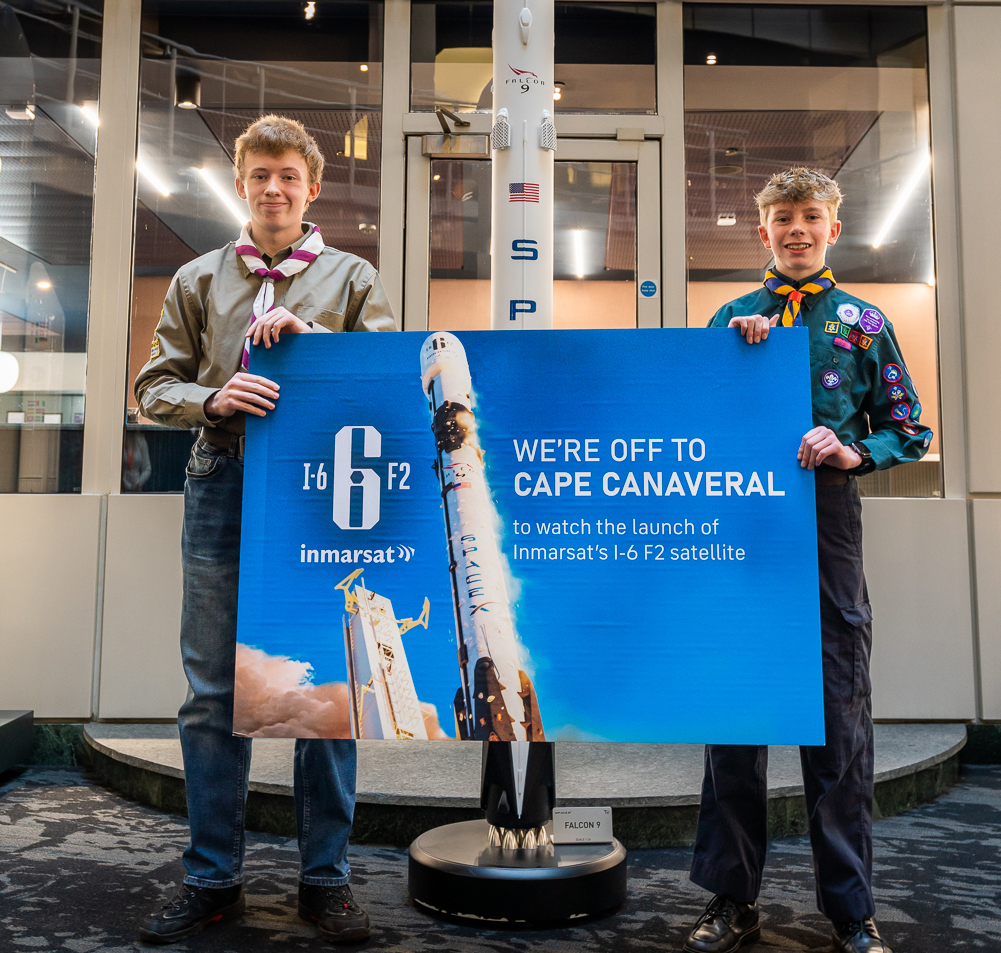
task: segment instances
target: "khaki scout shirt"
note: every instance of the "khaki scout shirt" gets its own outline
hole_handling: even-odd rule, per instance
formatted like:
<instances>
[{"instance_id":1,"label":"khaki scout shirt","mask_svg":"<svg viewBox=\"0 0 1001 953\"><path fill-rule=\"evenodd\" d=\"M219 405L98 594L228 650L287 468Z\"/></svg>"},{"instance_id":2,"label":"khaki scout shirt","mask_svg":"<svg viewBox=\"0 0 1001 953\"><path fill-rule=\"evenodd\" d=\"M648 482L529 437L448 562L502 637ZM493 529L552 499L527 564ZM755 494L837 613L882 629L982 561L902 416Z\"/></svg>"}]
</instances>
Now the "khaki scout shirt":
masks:
<instances>
[{"instance_id":1,"label":"khaki scout shirt","mask_svg":"<svg viewBox=\"0 0 1001 953\"><path fill-rule=\"evenodd\" d=\"M204 402L240 370L245 337L252 321L253 303L263 279L253 275L235 251L234 241L181 267L170 284L151 348L151 358L138 374L133 390L142 414L158 423L177 428L207 426L241 436L245 430L245 415L242 411L225 418L207 418ZM275 301L318 331L392 331L398 329L377 271L365 260L328 246L303 272L275 282ZM271 261L271 268L285 259L308 237L308 229L300 240L278 252Z\"/></svg>"}]
</instances>

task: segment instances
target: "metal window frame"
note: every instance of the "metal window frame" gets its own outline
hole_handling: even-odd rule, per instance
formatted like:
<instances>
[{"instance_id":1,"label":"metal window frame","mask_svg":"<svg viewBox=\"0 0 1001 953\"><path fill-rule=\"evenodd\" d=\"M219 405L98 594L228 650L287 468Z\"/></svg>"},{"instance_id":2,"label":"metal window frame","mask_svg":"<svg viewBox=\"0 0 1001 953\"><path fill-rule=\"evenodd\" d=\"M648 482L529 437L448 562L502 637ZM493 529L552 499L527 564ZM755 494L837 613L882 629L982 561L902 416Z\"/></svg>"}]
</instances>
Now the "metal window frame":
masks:
<instances>
[{"instance_id":1,"label":"metal window frame","mask_svg":"<svg viewBox=\"0 0 1001 953\"><path fill-rule=\"evenodd\" d=\"M95 172L95 211L88 335L88 359L82 493L119 494L131 308L135 201L135 163L138 124L141 0L107 0L102 51L101 126ZM943 438L954 450L943 454L945 493L948 498L966 497L967 477L958 232L952 37L950 7L928 2L929 82L931 101L935 239L939 328L940 394ZM421 181L418 162L408 162L408 150L420 148L418 136L441 131L432 113L408 113L410 93L410 0L384 0L383 130L379 250L381 275L402 327L426 326L426 281L415 268L426 255L419 236L407 234L408 218L427 220L420 205L429 203L429 184ZM659 148L659 225L644 225L641 236L655 235L660 246L660 325L685 327L686 310L684 150L683 27L681 0L659 0L657 7L657 116L557 116L560 139L613 139L642 131L643 141ZM470 134L487 134L489 117L471 116ZM409 314L419 300L425 301L423 313Z\"/></svg>"},{"instance_id":2,"label":"metal window frame","mask_svg":"<svg viewBox=\"0 0 1001 953\"><path fill-rule=\"evenodd\" d=\"M431 160L422 153L422 136L408 136L407 159L406 266L407 271L404 330L427 330L429 321L430 244L430 178ZM660 205L659 144L653 140L566 139L559 138L556 161L637 162L637 235L660 232ZM661 327L661 297L645 298L638 292L641 281L652 279L660 285L660 243L637 240L636 310L638 327Z\"/></svg>"}]
</instances>

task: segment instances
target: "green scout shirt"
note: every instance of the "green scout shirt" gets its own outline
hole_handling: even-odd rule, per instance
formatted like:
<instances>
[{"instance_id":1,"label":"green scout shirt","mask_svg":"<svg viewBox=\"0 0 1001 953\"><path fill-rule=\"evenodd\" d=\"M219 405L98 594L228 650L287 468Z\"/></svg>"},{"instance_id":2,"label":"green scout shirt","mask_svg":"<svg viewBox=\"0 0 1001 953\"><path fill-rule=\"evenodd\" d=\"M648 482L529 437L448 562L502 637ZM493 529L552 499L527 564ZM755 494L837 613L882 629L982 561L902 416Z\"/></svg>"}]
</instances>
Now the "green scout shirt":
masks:
<instances>
[{"instance_id":1,"label":"green scout shirt","mask_svg":"<svg viewBox=\"0 0 1001 953\"><path fill-rule=\"evenodd\" d=\"M253 275L235 251L235 241L181 266L171 283L151 346L151 358L138 374L133 390L142 414L158 423L177 428L208 426L239 436L245 432L245 413L238 412L227 418L208 418L204 410L205 401L240 370L246 333L252 321L253 303L263 279ZM393 331L398 329L377 271L366 260L325 245L320 255L303 271L275 282L275 304L286 308L317 331ZM301 239L278 252L271 260L271 268L296 250L309 234L308 222Z\"/></svg>"},{"instance_id":2,"label":"green scout shirt","mask_svg":"<svg viewBox=\"0 0 1001 953\"><path fill-rule=\"evenodd\" d=\"M901 463L919 460L926 452L933 432L920 423L921 405L889 321L873 306L836 287L803 298L800 316L809 333L812 401L814 426L828 426L844 445L863 440L877 469L885 469ZM785 298L764 287L723 305L707 327L727 327L733 316L782 314ZM795 288L817 276L796 282L779 275ZM771 333L782 333L781 325Z\"/></svg>"}]
</instances>

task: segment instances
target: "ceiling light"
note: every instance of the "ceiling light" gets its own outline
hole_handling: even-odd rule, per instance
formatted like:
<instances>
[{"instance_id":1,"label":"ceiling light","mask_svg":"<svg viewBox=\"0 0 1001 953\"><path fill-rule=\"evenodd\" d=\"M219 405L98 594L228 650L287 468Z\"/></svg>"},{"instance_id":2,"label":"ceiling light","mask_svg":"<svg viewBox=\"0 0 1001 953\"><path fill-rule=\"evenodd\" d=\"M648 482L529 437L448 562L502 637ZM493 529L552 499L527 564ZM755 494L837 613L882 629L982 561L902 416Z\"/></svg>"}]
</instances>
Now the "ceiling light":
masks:
<instances>
[{"instance_id":1,"label":"ceiling light","mask_svg":"<svg viewBox=\"0 0 1001 953\"><path fill-rule=\"evenodd\" d=\"M439 181L441 177L440 174L436 174L433 176L433 180L435 181Z\"/></svg>"},{"instance_id":2,"label":"ceiling light","mask_svg":"<svg viewBox=\"0 0 1001 953\"><path fill-rule=\"evenodd\" d=\"M5 112L8 117L15 120L24 120L29 121L35 119L35 113L33 104L28 104L20 108L10 107L6 108Z\"/></svg>"},{"instance_id":3,"label":"ceiling light","mask_svg":"<svg viewBox=\"0 0 1001 953\"><path fill-rule=\"evenodd\" d=\"M149 183L162 195L166 197L171 194L169 189L156 175L141 158L136 160L136 167L140 174L144 176Z\"/></svg>"},{"instance_id":4,"label":"ceiling light","mask_svg":"<svg viewBox=\"0 0 1001 953\"><path fill-rule=\"evenodd\" d=\"M77 107L85 119L89 121L95 127L99 127L99 117L96 103L88 102Z\"/></svg>"},{"instance_id":5,"label":"ceiling light","mask_svg":"<svg viewBox=\"0 0 1001 953\"><path fill-rule=\"evenodd\" d=\"M710 174L719 175L735 175L743 172L743 167L736 165L718 165L709 168Z\"/></svg>"},{"instance_id":6,"label":"ceiling light","mask_svg":"<svg viewBox=\"0 0 1001 953\"><path fill-rule=\"evenodd\" d=\"M0 261L0 269L13 274L17 274L17 269L14 267L9 265L4 262Z\"/></svg>"},{"instance_id":7,"label":"ceiling light","mask_svg":"<svg viewBox=\"0 0 1001 953\"><path fill-rule=\"evenodd\" d=\"M364 72L368 72L369 68L368 64L361 64L359 67L360 71Z\"/></svg>"},{"instance_id":8,"label":"ceiling light","mask_svg":"<svg viewBox=\"0 0 1001 953\"><path fill-rule=\"evenodd\" d=\"M310 20L315 16L316 9L314 0L310 0L306 5L304 13L305 19Z\"/></svg>"},{"instance_id":9,"label":"ceiling light","mask_svg":"<svg viewBox=\"0 0 1001 953\"><path fill-rule=\"evenodd\" d=\"M926 152L920 159L914 172L902 189L897 200L872 244L873 249L879 248L898 217L911 194L922 179L930 164L930 153Z\"/></svg>"},{"instance_id":10,"label":"ceiling light","mask_svg":"<svg viewBox=\"0 0 1001 953\"><path fill-rule=\"evenodd\" d=\"M584 238L584 231L580 229L576 229L573 233L576 270L576 276L579 278L585 278Z\"/></svg>"},{"instance_id":11,"label":"ceiling light","mask_svg":"<svg viewBox=\"0 0 1001 953\"><path fill-rule=\"evenodd\" d=\"M204 168L195 169L241 226L247 224L248 214L233 199L225 189L221 187L210 172Z\"/></svg>"},{"instance_id":12,"label":"ceiling light","mask_svg":"<svg viewBox=\"0 0 1001 953\"><path fill-rule=\"evenodd\" d=\"M41 280L36 283L36 287L42 290L47 290L51 288L51 283L47 280Z\"/></svg>"},{"instance_id":13,"label":"ceiling light","mask_svg":"<svg viewBox=\"0 0 1001 953\"><path fill-rule=\"evenodd\" d=\"M736 216L734 212L725 212L719 214L717 220L717 226L725 227L728 226L732 226L736 224Z\"/></svg>"},{"instance_id":14,"label":"ceiling light","mask_svg":"<svg viewBox=\"0 0 1001 953\"><path fill-rule=\"evenodd\" d=\"M706 65L716 65L717 61L716 53L709 53L706 58Z\"/></svg>"},{"instance_id":15,"label":"ceiling light","mask_svg":"<svg viewBox=\"0 0 1001 953\"><path fill-rule=\"evenodd\" d=\"M376 225L373 223L363 223L358 224L359 231L364 233L369 234L376 232Z\"/></svg>"},{"instance_id":16,"label":"ceiling light","mask_svg":"<svg viewBox=\"0 0 1001 953\"><path fill-rule=\"evenodd\" d=\"M175 105L184 109L195 109L200 107L201 89L201 79L197 73L178 73L175 82Z\"/></svg>"}]
</instances>

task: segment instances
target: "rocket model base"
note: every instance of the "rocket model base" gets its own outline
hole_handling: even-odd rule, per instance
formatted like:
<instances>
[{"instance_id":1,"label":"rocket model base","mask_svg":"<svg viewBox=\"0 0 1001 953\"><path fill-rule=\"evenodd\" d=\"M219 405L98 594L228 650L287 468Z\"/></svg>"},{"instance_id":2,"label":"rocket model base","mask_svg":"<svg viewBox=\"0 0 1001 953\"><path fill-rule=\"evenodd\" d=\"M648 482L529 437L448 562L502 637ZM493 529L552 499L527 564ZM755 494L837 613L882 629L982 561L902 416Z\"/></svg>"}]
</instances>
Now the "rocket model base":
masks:
<instances>
[{"instance_id":1,"label":"rocket model base","mask_svg":"<svg viewBox=\"0 0 1001 953\"><path fill-rule=\"evenodd\" d=\"M618 841L607 844L546 845L535 849L507 849L489 844L491 827L485 819L445 825L422 834L412 843L409 853L409 894L416 907L436 917L453 918L468 926L472 919L491 929L562 924L612 913L626 900L626 851Z\"/></svg>"}]
</instances>

